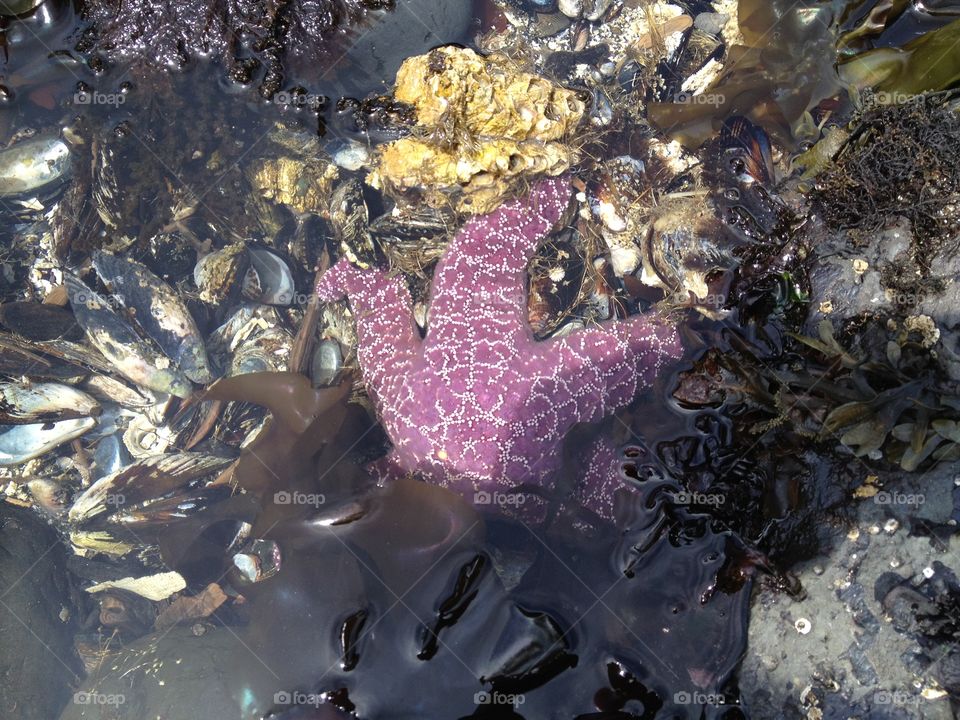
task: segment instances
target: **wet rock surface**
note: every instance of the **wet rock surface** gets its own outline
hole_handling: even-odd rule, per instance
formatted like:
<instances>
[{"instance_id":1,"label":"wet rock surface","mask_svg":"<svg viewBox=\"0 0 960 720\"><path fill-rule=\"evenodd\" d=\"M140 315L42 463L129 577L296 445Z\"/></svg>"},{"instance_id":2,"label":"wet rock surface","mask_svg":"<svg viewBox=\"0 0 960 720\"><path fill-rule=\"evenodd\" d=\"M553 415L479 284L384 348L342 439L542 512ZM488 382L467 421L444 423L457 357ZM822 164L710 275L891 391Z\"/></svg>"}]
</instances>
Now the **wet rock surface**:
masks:
<instances>
[{"instance_id":1,"label":"wet rock surface","mask_svg":"<svg viewBox=\"0 0 960 720\"><path fill-rule=\"evenodd\" d=\"M84 4L85 16L91 24L81 47L94 49L108 58L142 67L179 69L212 58L221 61L227 80L257 87L260 96L283 105L298 101L288 91L300 82L309 82L311 91L336 96L362 94L380 88L383 78L392 76L405 58L441 44L463 40L472 21L471 2L426 2L422 0L395 3L384 0L299 0L267 6L252 2L224 3L169 2L160 7L148 2L119 3L95 0ZM313 69L321 62L326 70L321 74Z\"/></svg>"},{"instance_id":2,"label":"wet rock surface","mask_svg":"<svg viewBox=\"0 0 960 720\"><path fill-rule=\"evenodd\" d=\"M184 720L200 718L238 717L228 709L233 707L232 680L223 658L234 657L245 652L241 639L225 628L213 629L201 624L198 629L176 625L160 636L144 638L110 659L111 668L130 670L123 680L115 675L113 682L104 682L82 687L60 716L61 720L132 720L139 718L160 717L171 720Z\"/></svg>"},{"instance_id":3,"label":"wet rock surface","mask_svg":"<svg viewBox=\"0 0 960 720\"><path fill-rule=\"evenodd\" d=\"M24 720L49 720L57 715L70 698L82 668L73 648L74 621L75 611L65 563L65 552L56 534L29 510L0 503L0 639L0 713L3 717Z\"/></svg>"},{"instance_id":4,"label":"wet rock surface","mask_svg":"<svg viewBox=\"0 0 960 720\"><path fill-rule=\"evenodd\" d=\"M955 717L956 707L949 694L955 693L954 666L958 635L958 588L955 570L960 568L960 555L951 537L960 518L956 468L943 468L921 478L889 478L884 493L858 502L848 523L833 523L834 542L828 552L793 567L807 595L798 600L760 588L753 599L747 653L738 674L744 707L750 718L870 717L875 718L947 719Z\"/></svg>"}]
</instances>

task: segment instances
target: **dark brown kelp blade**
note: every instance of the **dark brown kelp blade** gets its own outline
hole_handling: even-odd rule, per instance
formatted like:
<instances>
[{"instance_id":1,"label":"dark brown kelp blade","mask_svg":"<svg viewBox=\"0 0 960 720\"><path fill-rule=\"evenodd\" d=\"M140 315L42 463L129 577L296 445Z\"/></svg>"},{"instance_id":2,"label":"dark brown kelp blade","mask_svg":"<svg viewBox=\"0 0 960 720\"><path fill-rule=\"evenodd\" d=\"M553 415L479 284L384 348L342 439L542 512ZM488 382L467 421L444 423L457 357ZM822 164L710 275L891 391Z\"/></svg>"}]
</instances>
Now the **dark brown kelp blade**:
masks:
<instances>
[{"instance_id":1,"label":"dark brown kelp blade","mask_svg":"<svg viewBox=\"0 0 960 720\"><path fill-rule=\"evenodd\" d=\"M291 372L264 372L245 374L219 380L209 388L205 399L244 401L267 407L273 415L262 434L245 449L233 469L232 482L259 498L263 511L254 530L255 534L273 526L282 519L316 512L315 506L278 501L278 497L286 498L297 492L325 498L336 489L350 491L369 482L364 472L346 458L347 452L360 434L349 428L352 438L338 440L348 412L347 402L352 384L350 378L335 387L313 388L307 376Z\"/></svg>"}]
</instances>

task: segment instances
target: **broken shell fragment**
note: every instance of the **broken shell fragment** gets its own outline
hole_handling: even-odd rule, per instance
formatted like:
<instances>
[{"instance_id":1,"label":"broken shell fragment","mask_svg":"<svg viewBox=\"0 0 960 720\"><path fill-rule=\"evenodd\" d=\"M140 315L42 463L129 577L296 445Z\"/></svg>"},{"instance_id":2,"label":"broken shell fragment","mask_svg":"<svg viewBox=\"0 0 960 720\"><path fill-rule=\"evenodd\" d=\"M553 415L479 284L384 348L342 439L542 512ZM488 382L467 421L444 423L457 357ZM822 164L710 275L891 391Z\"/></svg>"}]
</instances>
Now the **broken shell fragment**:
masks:
<instances>
[{"instance_id":1,"label":"broken shell fragment","mask_svg":"<svg viewBox=\"0 0 960 720\"><path fill-rule=\"evenodd\" d=\"M240 298L268 305L287 306L292 303L295 295L295 282L289 266L282 258L269 250L261 248L248 248L242 243L237 243L204 256L197 264L194 271L194 280L200 290L200 299L211 304L219 304Z\"/></svg>"},{"instance_id":2,"label":"broken shell fragment","mask_svg":"<svg viewBox=\"0 0 960 720\"><path fill-rule=\"evenodd\" d=\"M247 271L244 288L244 296L251 300L265 304L280 306L287 306L292 303L295 292L295 283L291 270L285 261L272 252L258 248L250 248L249 253L251 267ZM250 288L256 288L255 294Z\"/></svg>"},{"instance_id":3,"label":"broken shell fragment","mask_svg":"<svg viewBox=\"0 0 960 720\"><path fill-rule=\"evenodd\" d=\"M115 537L109 531L103 530L86 531L82 530L71 531L69 536L71 544L77 549L103 553L116 556L124 556L135 548L132 543Z\"/></svg>"},{"instance_id":4,"label":"broken shell fragment","mask_svg":"<svg viewBox=\"0 0 960 720\"><path fill-rule=\"evenodd\" d=\"M83 282L68 272L64 275L73 311L77 321L83 328L91 344L125 377L137 384L149 389L186 398L192 393L192 385L185 375L171 365L170 359L162 355L140 338L130 325L111 308L105 299L86 286Z\"/></svg>"},{"instance_id":5,"label":"broken shell fragment","mask_svg":"<svg viewBox=\"0 0 960 720\"><path fill-rule=\"evenodd\" d=\"M286 370L292 345L293 339L290 334L281 328L271 327L255 335L237 349L230 361L229 375L233 376L257 372L273 372Z\"/></svg>"},{"instance_id":6,"label":"broken shell fragment","mask_svg":"<svg viewBox=\"0 0 960 720\"><path fill-rule=\"evenodd\" d=\"M342 353L339 343L330 339L322 339L314 352L311 369L311 378L316 386L332 386L342 366Z\"/></svg>"},{"instance_id":7,"label":"broken shell fragment","mask_svg":"<svg viewBox=\"0 0 960 720\"><path fill-rule=\"evenodd\" d=\"M0 466L21 464L44 454L55 447L78 437L94 427L95 420L88 417L63 420L52 423L42 423L6 426L0 426Z\"/></svg>"},{"instance_id":8,"label":"broken shell fragment","mask_svg":"<svg viewBox=\"0 0 960 720\"><path fill-rule=\"evenodd\" d=\"M175 438L173 431L166 427L157 427L149 418L139 413L132 418L123 433L123 445L133 458L143 459L165 452Z\"/></svg>"},{"instance_id":9,"label":"broken shell fragment","mask_svg":"<svg viewBox=\"0 0 960 720\"><path fill-rule=\"evenodd\" d=\"M0 383L0 424L26 424L100 415L101 407L92 397L67 385L56 383Z\"/></svg>"},{"instance_id":10,"label":"broken shell fragment","mask_svg":"<svg viewBox=\"0 0 960 720\"><path fill-rule=\"evenodd\" d=\"M615 274L620 277L632 273L641 265L642 257L640 245L653 205L651 185L645 174L644 162L628 156L620 156L607 162L597 181L593 184L589 195L591 210L600 223L601 234L609 249Z\"/></svg>"},{"instance_id":11,"label":"broken shell fragment","mask_svg":"<svg viewBox=\"0 0 960 720\"><path fill-rule=\"evenodd\" d=\"M127 577L116 580L104 582L87 588L87 592L92 594L111 589L126 590L156 602L167 598L175 593L186 589L186 581L178 572L165 572L139 578Z\"/></svg>"},{"instance_id":12,"label":"broken shell fragment","mask_svg":"<svg viewBox=\"0 0 960 720\"><path fill-rule=\"evenodd\" d=\"M190 380L202 384L210 383L214 378L210 371L202 337L192 316L178 293L142 264L96 250L93 255L93 264L101 279L123 306L133 311L136 322L150 338L154 340L167 356L173 359L179 368Z\"/></svg>"}]
</instances>

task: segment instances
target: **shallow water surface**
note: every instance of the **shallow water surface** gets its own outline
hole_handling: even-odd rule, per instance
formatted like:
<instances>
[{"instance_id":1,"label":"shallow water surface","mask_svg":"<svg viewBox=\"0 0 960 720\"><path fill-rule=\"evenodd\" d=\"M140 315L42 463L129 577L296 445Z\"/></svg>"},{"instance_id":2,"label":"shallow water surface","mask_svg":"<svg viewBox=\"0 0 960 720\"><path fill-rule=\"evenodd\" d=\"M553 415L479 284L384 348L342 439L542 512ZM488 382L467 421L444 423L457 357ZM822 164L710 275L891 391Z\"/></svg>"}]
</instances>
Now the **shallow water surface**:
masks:
<instances>
[{"instance_id":1,"label":"shallow water surface","mask_svg":"<svg viewBox=\"0 0 960 720\"><path fill-rule=\"evenodd\" d=\"M34 190L0 196L1 374L80 386L99 403L93 414L70 408L25 420L4 404L3 437L19 450L26 427L47 435L92 414L91 427L3 469L10 501L32 506L76 552L52 570L66 578L61 619L77 648L24 647L30 657L53 653L69 671L61 720L379 718L663 719L744 718L736 672L747 645L749 602L760 582L796 599L803 593L784 568L812 556L844 532L839 521L860 468L803 424L830 412L816 385L849 399L837 364L811 362L797 341L811 297L803 263L826 230L793 188L778 196L791 153L808 148L852 105L836 74L837 34L854 32L881 2L741 2L737 43L728 48L732 3L679 2L680 53L642 69L643 48L670 49L656 30L633 44L620 63L596 61L618 41L602 33L645 2L508 2L299 0L289 3L47 2L35 12L0 18L0 166L26 141L44 152ZM389 266L409 282L419 334L429 335L429 276L464 217L413 192L410 206L395 210L394 188L364 184L377 146L405 135L448 148L484 144L454 122L424 131L408 106L387 97L402 60L442 45L496 46L499 32L511 61L578 89L563 108L551 107L543 126L574 110L585 114L570 175L578 205L543 242L517 298L497 298L506 313L527 310L539 336L656 311L678 326L685 351L629 404L595 424L574 426L557 452L559 470L538 487L465 496L409 476L378 485L367 469L390 445L363 386L354 322L345 305L317 304L313 289L321 271L343 256L359 267ZM896 46L954 19L955 9L945 1L902 8L888 27L850 36L849 53ZM604 240L618 223L644 234L633 243L643 262L617 278ZM155 367L137 367L117 338L127 320L144 331L159 325ZM619 486L610 517L601 517L570 498L583 477ZM727 52L732 59L707 97L692 103L684 77ZM143 587L88 587L175 570L179 585L147 600ZM43 679L28 677L24 696L0 674L0 715L13 718ZM186 335L187 315L211 363L192 364ZM194 281L201 257L218 257L210 287ZM661 212L657 223L631 225L644 202ZM515 507L525 494L543 510L536 522ZM448 70L442 53L427 61L428 78ZM157 456L184 458L185 469L157 468ZM85 318L111 326L99 345ZM211 607L190 604L210 592ZM519 150L501 165L525 162ZM533 171L512 189L534 184Z\"/></svg>"}]
</instances>

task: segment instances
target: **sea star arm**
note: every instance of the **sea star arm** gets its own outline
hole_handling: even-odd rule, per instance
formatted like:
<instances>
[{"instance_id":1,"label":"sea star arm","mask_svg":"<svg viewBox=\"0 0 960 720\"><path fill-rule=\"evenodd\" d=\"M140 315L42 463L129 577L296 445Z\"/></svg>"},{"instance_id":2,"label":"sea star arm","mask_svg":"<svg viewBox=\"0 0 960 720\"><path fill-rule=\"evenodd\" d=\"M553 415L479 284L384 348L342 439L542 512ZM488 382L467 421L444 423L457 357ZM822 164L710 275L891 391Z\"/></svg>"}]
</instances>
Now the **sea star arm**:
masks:
<instances>
[{"instance_id":1,"label":"sea star arm","mask_svg":"<svg viewBox=\"0 0 960 720\"><path fill-rule=\"evenodd\" d=\"M507 202L492 214L471 218L452 241L436 269L431 290L430 318L426 354L428 362L450 352L450 347L483 348L485 354L491 346L521 345L533 339L526 325L526 265L541 240L560 219L570 200L569 178L546 179L535 186L528 197Z\"/></svg>"},{"instance_id":2,"label":"sea star arm","mask_svg":"<svg viewBox=\"0 0 960 720\"><path fill-rule=\"evenodd\" d=\"M356 268L344 258L326 271L315 289L321 301L334 301L347 296L356 319L358 358L364 373L364 379L376 396L383 397L393 394L397 386L411 371L419 352L421 340L414 323L409 291L400 278L390 276L379 270Z\"/></svg>"},{"instance_id":3,"label":"sea star arm","mask_svg":"<svg viewBox=\"0 0 960 720\"><path fill-rule=\"evenodd\" d=\"M668 362L681 357L682 347L675 327L651 315L635 315L625 319L606 322L596 327L576 331L567 336L538 343L535 350L539 363L555 363L556 367L563 368L566 376L576 378L575 410L577 422L595 422L616 409L631 402L638 390L651 384L658 373Z\"/></svg>"}]
</instances>

